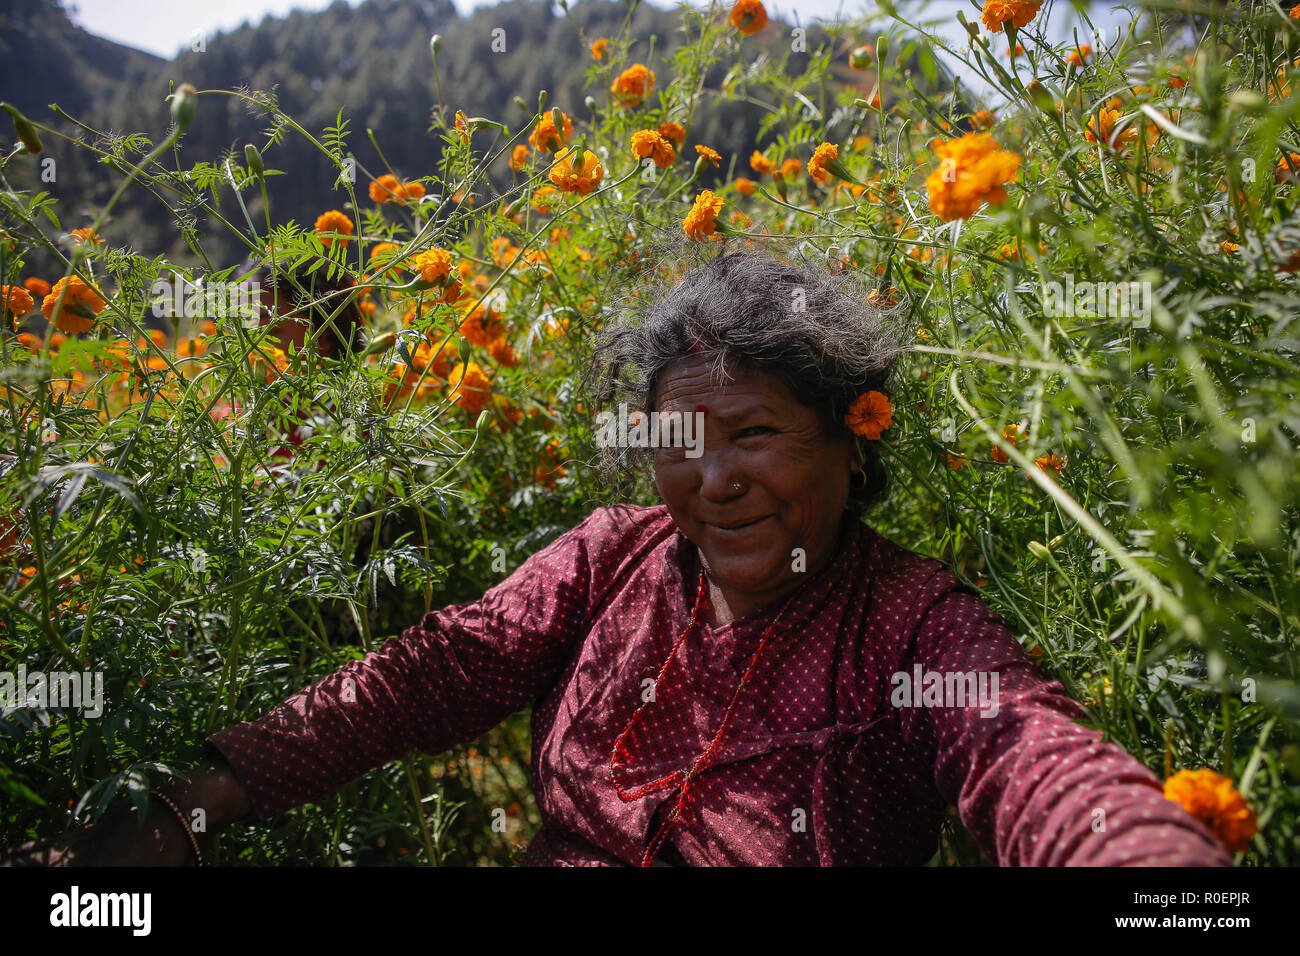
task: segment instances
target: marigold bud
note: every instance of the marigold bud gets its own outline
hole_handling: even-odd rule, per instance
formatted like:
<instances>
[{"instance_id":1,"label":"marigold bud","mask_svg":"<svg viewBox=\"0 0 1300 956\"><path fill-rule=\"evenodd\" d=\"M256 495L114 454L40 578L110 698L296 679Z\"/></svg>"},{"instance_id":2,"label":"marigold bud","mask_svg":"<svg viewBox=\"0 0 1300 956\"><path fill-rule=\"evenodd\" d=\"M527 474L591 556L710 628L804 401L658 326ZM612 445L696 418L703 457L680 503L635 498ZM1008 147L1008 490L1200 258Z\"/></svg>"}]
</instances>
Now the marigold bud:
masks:
<instances>
[{"instance_id":1,"label":"marigold bud","mask_svg":"<svg viewBox=\"0 0 1300 956\"><path fill-rule=\"evenodd\" d=\"M12 117L17 137L27 152L34 155L43 151L43 145L35 129L22 113L10 104L6 103L1 106Z\"/></svg>"},{"instance_id":2,"label":"marigold bud","mask_svg":"<svg viewBox=\"0 0 1300 956\"><path fill-rule=\"evenodd\" d=\"M264 175L264 164L261 155L254 144L248 142L244 149L246 163L250 171L260 178Z\"/></svg>"},{"instance_id":3,"label":"marigold bud","mask_svg":"<svg viewBox=\"0 0 1300 956\"><path fill-rule=\"evenodd\" d=\"M180 84L170 96L170 107L172 119L178 131L183 133L192 123L196 115L197 107L197 91L194 86L186 82Z\"/></svg>"}]
</instances>

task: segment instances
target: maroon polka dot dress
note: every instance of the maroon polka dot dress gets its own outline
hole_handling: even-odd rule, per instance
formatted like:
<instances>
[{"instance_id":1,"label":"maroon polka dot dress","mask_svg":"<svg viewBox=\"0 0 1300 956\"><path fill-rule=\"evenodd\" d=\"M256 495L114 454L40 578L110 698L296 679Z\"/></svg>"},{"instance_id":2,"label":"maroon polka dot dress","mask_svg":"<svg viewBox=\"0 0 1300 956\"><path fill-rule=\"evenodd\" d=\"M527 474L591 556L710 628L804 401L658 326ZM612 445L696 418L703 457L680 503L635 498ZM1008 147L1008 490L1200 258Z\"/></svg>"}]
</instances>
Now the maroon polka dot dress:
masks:
<instances>
[{"instance_id":1,"label":"maroon polka dot dress","mask_svg":"<svg viewBox=\"0 0 1300 956\"><path fill-rule=\"evenodd\" d=\"M532 782L543 822L524 859L531 864L920 865L932 858L945 809L953 805L984 851L1001 865L1227 865L1230 860L1205 827L1163 796L1159 781L1123 749L1076 722L1086 711L1027 658L1007 625L944 565L896 546L847 514L836 559L800 586L769 633L778 606L711 628L701 620L679 641L697 607L698 551L677 529L665 507L603 507L529 559L479 600L431 612L403 634L296 695L260 719L228 727L209 738L244 784L259 819L318 798L415 747L431 754L474 739L515 711L532 704ZM978 675L993 697L931 697L932 675ZM899 696L909 679L918 693Z\"/></svg>"}]
</instances>

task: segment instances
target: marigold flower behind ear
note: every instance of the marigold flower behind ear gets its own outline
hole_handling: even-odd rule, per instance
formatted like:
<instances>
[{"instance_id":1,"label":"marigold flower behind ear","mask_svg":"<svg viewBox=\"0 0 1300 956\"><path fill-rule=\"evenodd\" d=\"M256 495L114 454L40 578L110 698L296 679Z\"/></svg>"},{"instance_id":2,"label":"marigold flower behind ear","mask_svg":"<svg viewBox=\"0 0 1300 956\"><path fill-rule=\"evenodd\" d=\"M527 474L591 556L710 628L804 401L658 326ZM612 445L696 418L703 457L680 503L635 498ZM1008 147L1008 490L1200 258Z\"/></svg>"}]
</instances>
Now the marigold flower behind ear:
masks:
<instances>
[{"instance_id":1,"label":"marigold flower behind ear","mask_svg":"<svg viewBox=\"0 0 1300 956\"><path fill-rule=\"evenodd\" d=\"M855 434L870 440L878 440L883 432L893 424L893 408L889 398L879 391L872 390L860 395L851 405L844 421Z\"/></svg>"}]
</instances>

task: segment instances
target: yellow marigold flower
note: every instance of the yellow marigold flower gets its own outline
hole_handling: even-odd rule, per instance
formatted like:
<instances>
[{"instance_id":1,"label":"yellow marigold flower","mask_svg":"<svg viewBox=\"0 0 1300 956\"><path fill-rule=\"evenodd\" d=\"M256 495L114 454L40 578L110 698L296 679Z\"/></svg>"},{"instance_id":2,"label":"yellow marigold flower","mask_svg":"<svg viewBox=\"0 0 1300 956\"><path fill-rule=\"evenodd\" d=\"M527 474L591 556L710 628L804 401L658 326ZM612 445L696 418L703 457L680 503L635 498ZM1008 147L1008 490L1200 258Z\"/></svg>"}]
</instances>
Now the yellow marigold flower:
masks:
<instances>
[{"instance_id":1,"label":"yellow marigold flower","mask_svg":"<svg viewBox=\"0 0 1300 956\"><path fill-rule=\"evenodd\" d=\"M926 182L931 208L941 220L968 219L985 203L996 205L1006 200L1004 185L1015 180L1021 157L1013 152L1002 150L988 133L971 133L954 140L934 141L932 147L940 162L939 167L927 177Z\"/></svg>"},{"instance_id":2,"label":"yellow marigold flower","mask_svg":"<svg viewBox=\"0 0 1300 956\"><path fill-rule=\"evenodd\" d=\"M264 346L265 352L255 349L249 353L248 357L251 364L255 366L260 365L266 365L266 381L270 382L275 380L277 370L282 373L288 370L289 358L286 352L275 346Z\"/></svg>"},{"instance_id":3,"label":"yellow marigold flower","mask_svg":"<svg viewBox=\"0 0 1300 956\"><path fill-rule=\"evenodd\" d=\"M752 169L756 172L762 174L771 174L774 169L774 163L763 154L755 149L750 158L750 164Z\"/></svg>"},{"instance_id":4,"label":"yellow marigold flower","mask_svg":"<svg viewBox=\"0 0 1300 956\"><path fill-rule=\"evenodd\" d=\"M603 178L603 168L597 155L590 150L585 150L578 165L574 166L577 150L574 146L558 154L549 174L550 180L563 191L584 195L593 191Z\"/></svg>"},{"instance_id":5,"label":"yellow marigold flower","mask_svg":"<svg viewBox=\"0 0 1300 956\"><path fill-rule=\"evenodd\" d=\"M1090 45L1082 43L1079 47L1069 53L1066 58L1067 63L1080 68L1092 53L1092 49Z\"/></svg>"},{"instance_id":6,"label":"yellow marigold flower","mask_svg":"<svg viewBox=\"0 0 1300 956\"><path fill-rule=\"evenodd\" d=\"M540 152L555 152L564 147L572 136L573 126L571 118L561 111L561 119L562 131L556 128L551 111L545 111L529 136L529 142L533 148Z\"/></svg>"},{"instance_id":7,"label":"yellow marigold flower","mask_svg":"<svg viewBox=\"0 0 1300 956\"><path fill-rule=\"evenodd\" d=\"M1018 29L1027 25L1039 11L1043 0L986 0L981 13L981 20L988 32L997 32L1005 30L1008 22Z\"/></svg>"},{"instance_id":8,"label":"yellow marigold flower","mask_svg":"<svg viewBox=\"0 0 1300 956\"><path fill-rule=\"evenodd\" d=\"M1062 472L1066 464L1065 459L1058 456L1053 453L1035 458L1035 465L1042 471L1052 470L1059 476Z\"/></svg>"},{"instance_id":9,"label":"yellow marigold flower","mask_svg":"<svg viewBox=\"0 0 1300 956\"><path fill-rule=\"evenodd\" d=\"M1137 129L1132 125L1117 134L1115 130L1120 114L1119 109L1105 107L1089 118L1085 133L1086 139L1090 142L1101 142L1122 153L1127 151L1128 147L1137 137Z\"/></svg>"},{"instance_id":10,"label":"yellow marigold flower","mask_svg":"<svg viewBox=\"0 0 1300 956\"><path fill-rule=\"evenodd\" d=\"M608 47L608 40L602 37L594 41L591 45L590 49L591 59L597 61L603 60Z\"/></svg>"},{"instance_id":11,"label":"yellow marigold flower","mask_svg":"<svg viewBox=\"0 0 1300 956\"><path fill-rule=\"evenodd\" d=\"M658 131L660 135L679 146L683 145L686 137L686 133L684 127L675 122L665 122L658 125Z\"/></svg>"},{"instance_id":12,"label":"yellow marigold flower","mask_svg":"<svg viewBox=\"0 0 1300 956\"><path fill-rule=\"evenodd\" d=\"M685 218L683 228L687 236L693 240L701 240L714 234L717 227L716 218L724 203L724 199L710 190L703 190L696 198L692 208Z\"/></svg>"},{"instance_id":13,"label":"yellow marigold flower","mask_svg":"<svg viewBox=\"0 0 1300 956\"><path fill-rule=\"evenodd\" d=\"M1300 3L1296 6L1291 8L1289 14L1290 19L1296 20L1300 20Z\"/></svg>"},{"instance_id":14,"label":"yellow marigold flower","mask_svg":"<svg viewBox=\"0 0 1300 956\"><path fill-rule=\"evenodd\" d=\"M30 277L23 281L23 287L35 297L42 298L51 291L51 287L49 283L44 280L37 277Z\"/></svg>"},{"instance_id":15,"label":"yellow marigold flower","mask_svg":"<svg viewBox=\"0 0 1300 956\"><path fill-rule=\"evenodd\" d=\"M455 128L458 132L462 141L466 143L470 142L470 135L467 124L467 118L463 112L458 110L455 115L454 122Z\"/></svg>"},{"instance_id":16,"label":"yellow marigold flower","mask_svg":"<svg viewBox=\"0 0 1300 956\"><path fill-rule=\"evenodd\" d=\"M321 235L321 242L329 248L337 237L343 245L350 241L346 238L354 233L354 224L345 214L337 210L331 210L318 217L314 226L315 232L319 234L332 233L338 234L337 236Z\"/></svg>"},{"instance_id":17,"label":"yellow marigold flower","mask_svg":"<svg viewBox=\"0 0 1300 956\"><path fill-rule=\"evenodd\" d=\"M1004 244L1001 246L998 254L999 258L1006 260L1021 258L1017 240L1012 240L1012 242Z\"/></svg>"},{"instance_id":18,"label":"yellow marigold flower","mask_svg":"<svg viewBox=\"0 0 1300 956\"><path fill-rule=\"evenodd\" d=\"M743 195L750 195L754 193L757 187L755 181L742 177L738 177L734 182L734 189Z\"/></svg>"},{"instance_id":19,"label":"yellow marigold flower","mask_svg":"<svg viewBox=\"0 0 1300 956\"><path fill-rule=\"evenodd\" d=\"M803 169L803 165L797 158L789 158L783 162L780 168L780 172L781 176L787 179L792 179L800 174Z\"/></svg>"},{"instance_id":20,"label":"yellow marigold flower","mask_svg":"<svg viewBox=\"0 0 1300 956\"><path fill-rule=\"evenodd\" d=\"M1208 768L1193 771L1181 770L1164 782L1164 797L1184 807L1187 812L1207 826L1231 854L1245 851L1258 830L1256 813L1234 787L1229 779Z\"/></svg>"},{"instance_id":21,"label":"yellow marigold flower","mask_svg":"<svg viewBox=\"0 0 1300 956\"><path fill-rule=\"evenodd\" d=\"M897 290L892 287L889 290L883 290L878 288L874 288L868 292L867 301L874 306L881 309L888 309L892 308L898 304Z\"/></svg>"},{"instance_id":22,"label":"yellow marigold flower","mask_svg":"<svg viewBox=\"0 0 1300 956\"><path fill-rule=\"evenodd\" d=\"M730 13L730 22L735 27L745 36L750 36L760 31L767 25L768 17L764 5L758 0L737 0Z\"/></svg>"},{"instance_id":23,"label":"yellow marigold flower","mask_svg":"<svg viewBox=\"0 0 1300 956\"><path fill-rule=\"evenodd\" d=\"M98 245L102 244L106 241L101 237L90 227L85 227L71 230L70 234L77 243L89 242L93 245Z\"/></svg>"},{"instance_id":24,"label":"yellow marigold flower","mask_svg":"<svg viewBox=\"0 0 1300 956\"><path fill-rule=\"evenodd\" d=\"M13 330L17 331L17 317L28 314L34 307L34 301L32 295L25 288L18 286L0 285L0 314L7 313L11 316Z\"/></svg>"},{"instance_id":25,"label":"yellow marigold flower","mask_svg":"<svg viewBox=\"0 0 1300 956\"><path fill-rule=\"evenodd\" d=\"M96 289L86 284L77 275L59 279L43 301L41 310L47 320L51 321L59 331L69 334L87 332L94 324L94 319L105 307L106 303ZM60 296L64 301L59 304Z\"/></svg>"},{"instance_id":26,"label":"yellow marigold flower","mask_svg":"<svg viewBox=\"0 0 1300 956\"><path fill-rule=\"evenodd\" d=\"M855 434L871 440L878 440L883 432L893 424L893 407L887 396L880 392L872 390L861 395L851 404L844 421Z\"/></svg>"},{"instance_id":27,"label":"yellow marigold flower","mask_svg":"<svg viewBox=\"0 0 1300 956\"><path fill-rule=\"evenodd\" d=\"M643 64L637 63L622 72L611 87L611 92L615 94L623 106L635 106L642 102L649 94L655 82L655 74Z\"/></svg>"},{"instance_id":28,"label":"yellow marigold flower","mask_svg":"<svg viewBox=\"0 0 1300 956\"><path fill-rule=\"evenodd\" d=\"M445 280L452 270L452 261L450 253L443 249L435 247L415 256L412 263L414 269L420 273L422 281L429 283L437 283Z\"/></svg>"},{"instance_id":29,"label":"yellow marigold flower","mask_svg":"<svg viewBox=\"0 0 1300 956\"><path fill-rule=\"evenodd\" d=\"M825 185L829 180L830 174L826 167L827 163L838 158L838 145L824 142L816 147L813 157L808 163L808 172L819 185Z\"/></svg>"},{"instance_id":30,"label":"yellow marigold flower","mask_svg":"<svg viewBox=\"0 0 1300 956\"><path fill-rule=\"evenodd\" d=\"M1027 437L1017 424L1008 424L1002 429L1001 436L1015 448ZM992 460L999 463L1008 463L1009 455L999 446L993 445L991 453Z\"/></svg>"},{"instance_id":31,"label":"yellow marigold flower","mask_svg":"<svg viewBox=\"0 0 1300 956\"><path fill-rule=\"evenodd\" d=\"M396 176L388 174L379 177L369 184L369 195L372 201L382 204L393 202L401 203L402 193L402 188Z\"/></svg>"},{"instance_id":32,"label":"yellow marigold flower","mask_svg":"<svg viewBox=\"0 0 1300 956\"><path fill-rule=\"evenodd\" d=\"M514 149L509 164L512 169L516 171L521 170L526 163L530 152L528 146L524 144L517 144Z\"/></svg>"},{"instance_id":33,"label":"yellow marigold flower","mask_svg":"<svg viewBox=\"0 0 1300 956\"><path fill-rule=\"evenodd\" d=\"M456 405L472 415L479 414L491 399L490 380L479 365L471 361L467 363L457 363L447 378L451 389L448 397Z\"/></svg>"},{"instance_id":34,"label":"yellow marigold flower","mask_svg":"<svg viewBox=\"0 0 1300 956\"><path fill-rule=\"evenodd\" d=\"M635 132L631 139L631 147L633 154L642 159L652 157L655 165L660 168L665 168L673 163L676 158L676 153L672 143L657 131L646 129Z\"/></svg>"},{"instance_id":35,"label":"yellow marigold flower","mask_svg":"<svg viewBox=\"0 0 1300 956\"><path fill-rule=\"evenodd\" d=\"M717 152L708 146L696 145L695 149L698 155L710 162L715 168L719 167L721 158Z\"/></svg>"}]
</instances>

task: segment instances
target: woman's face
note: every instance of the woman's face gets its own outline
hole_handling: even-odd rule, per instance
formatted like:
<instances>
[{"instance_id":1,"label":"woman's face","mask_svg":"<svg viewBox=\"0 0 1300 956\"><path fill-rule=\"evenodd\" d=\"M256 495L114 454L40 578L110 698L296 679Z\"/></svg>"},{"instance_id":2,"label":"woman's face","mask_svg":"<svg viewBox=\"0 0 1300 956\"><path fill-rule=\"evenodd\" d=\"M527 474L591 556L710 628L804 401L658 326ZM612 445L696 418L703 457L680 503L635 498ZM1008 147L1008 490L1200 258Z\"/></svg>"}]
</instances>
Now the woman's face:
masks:
<instances>
[{"instance_id":1,"label":"woman's face","mask_svg":"<svg viewBox=\"0 0 1300 956\"><path fill-rule=\"evenodd\" d=\"M667 368L660 376L657 395L658 412L677 411L688 417L701 405L705 413L702 449L698 457L689 457L682 447L659 448L655 453L655 479L663 500L681 532L699 548L711 580L720 588L734 616L744 616L790 593L832 558L856 460L850 437L828 436L816 411L798 403L780 379L765 372L740 369L724 387L714 383L708 359L688 355Z\"/></svg>"}]
</instances>

